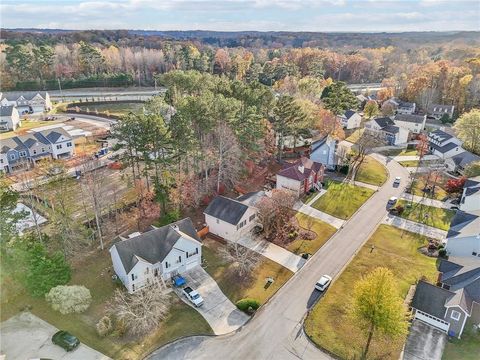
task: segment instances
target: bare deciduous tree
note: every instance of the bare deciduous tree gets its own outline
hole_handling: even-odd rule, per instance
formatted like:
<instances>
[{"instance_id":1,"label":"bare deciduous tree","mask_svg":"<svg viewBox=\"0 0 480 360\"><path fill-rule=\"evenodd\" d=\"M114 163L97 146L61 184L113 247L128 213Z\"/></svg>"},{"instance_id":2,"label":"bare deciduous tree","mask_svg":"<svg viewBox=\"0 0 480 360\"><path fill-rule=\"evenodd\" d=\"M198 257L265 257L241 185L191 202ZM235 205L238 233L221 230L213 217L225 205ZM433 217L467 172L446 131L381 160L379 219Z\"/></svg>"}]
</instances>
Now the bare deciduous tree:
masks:
<instances>
[{"instance_id":1,"label":"bare deciduous tree","mask_svg":"<svg viewBox=\"0 0 480 360\"><path fill-rule=\"evenodd\" d=\"M214 133L215 145L218 161L217 186L217 193L219 192L221 183L229 182L234 183L240 177L242 166L241 155L242 157L242 152L238 144L236 136L228 126L227 124L222 123L217 126Z\"/></svg>"},{"instance_id":2,"label":"bare deciduous tree","mask_svg":"<svg viewBox=\"0 0 480 360\"><path fill-rule=\"evenodd\" d=\"M348 172L346 178L353 181L355 178L357 172L361 166L364 162L366 157L373 147L380 145L381 143L380 139L372 133L368 131L364 130L355 144L353 153L351 155L349 161L349 167Z\"/></svg>"},{"instance_id":3,"label":"bare deciduous tree","mask_svg":"<svg viewBox=\"0 0 480 360\"><path fill-rule=\"evenodd\" d=\"M239 278L243 278L251 272L259 260L259 256L254 252L243 246L235 242L231 243L228 243L227 246L221 248L221 256L229 262L233 264L235 271Z\"/></svg>"},{"instance_id":4,"label":"bare deciduous tree","mask_svg":"<svg viewBox=\"0 0 480 360\"><path fill-rule=\"evenodd\" d=\"M135 335L143 335L154 329L158 328L163 320L167 317L169 310L171 300L170 296L155 285L154 285L138 291L133 294L129 294L123 290L117 289L109 307L108 313L114 316L119 320L123 321L127 327L129 332Z\"/></svg>"},{"instance_id":5,"label":"bare deciduous tree","mask_svg":"<svg viewBox=\"0 0 480 360\"><path fill-rule=\"evenodd\" d=\"M281 233L283 228L290 223L295 213L293 209L296 199L296 197L294 193L287 190L274 190L271 197L266 197L261 200L257 206L258 208L258 220L262 224L264 231L266 239L272 238Z\"/></svg>"}]
</instances>

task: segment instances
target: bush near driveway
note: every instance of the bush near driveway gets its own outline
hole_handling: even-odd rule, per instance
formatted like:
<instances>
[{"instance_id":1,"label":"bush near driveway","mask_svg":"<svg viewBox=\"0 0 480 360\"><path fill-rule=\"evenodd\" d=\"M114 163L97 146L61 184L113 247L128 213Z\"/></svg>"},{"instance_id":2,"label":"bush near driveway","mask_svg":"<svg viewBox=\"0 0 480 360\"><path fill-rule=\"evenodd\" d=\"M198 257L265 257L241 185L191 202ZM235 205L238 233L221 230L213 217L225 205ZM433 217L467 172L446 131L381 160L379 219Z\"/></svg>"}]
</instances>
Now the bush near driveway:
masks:
<instances>
[{"instance_id":1,"label":"bush near driveway","mask_svg":"<svg viewBox=\"0 0 480 360\"><path fill-rule=\"evenodd\" d=\"M92 299L90 291L86 287L77 285L67 286L63 286L59 285L51 289L45 297L47 302L51 304L53 309L60 312L61 314L80 313L86 311L90 305Z\"/></svg>"},{"instance_id":2,"label":"bush near driveway","mask_svg":"<svg viewBox=\"0 0 480 360\"><path fill-rule=\"evenodd\" d=\"M404 232L402 238L402 230L386 225L380 225L378 229L360 250L357 255L309 314L305 322L305 331L312 340L321 347L344 359L351 359L360 355L366 342L366 337L360 330L357 324L349 314L349 307L352 303L353 297L352 289L361 276L378 267L387 267L392 271L400 294L405 297L410 286L423 276L432 282L436 280L436 272L435 259L423 255L417 250L428 243L427 238L414 233ZM370 358L398 359L405 339L392 340L388 338L374 337L370 349ZM374 244L374 251L370 250Z\"/></svg>"},{"instance_id":3,"label":"bush near driveway","mask_svg":"<svg viewBox=\"0 0 480 360\"><path fill-rule=\"evenodd\" d=\"M252 313L260 307L260 303L257 300L249 298L245 298L247 299L242 299L238 301L237 301L236 305L238 309L247 313L250 314Z\"/></svg>"},{"instance_id":4,"label":"bush near driveway","mask_svg":"<svg viewBox=\"0 0 480 360\"><path fill-rule=\"evenodd\" d=\"M361 187L346 183L341 183L334 181L328 181L326 185L327 187L327 192L311 205L314 208L341 219L349 219L358 209L361 205L373 195L374 191L365 187Z\"/></svg>"},{"instance_id":5,"label":"bush near driveway","mask_svg":"<svg viewBox=\"0 0 480 360\"><path fill-rule=\"evenodd\" d=\"M455 214L454 210L433 207L413 202L413 203L404 200L400 200L397 202L398 206L402 206L404 209L399 215L400 217L444 230L448 230L450 226L450 222Z\"/></svg>"},{"instance_id":6,"label":"bush near driveway","mask_svg":"<svg viewBox=\"0 0 480 360\"><path fill-rule=\"evenodd\" d=\"M386 181L388 177L388 173L386 168L379 162L373 158L368 155L356 173L355 180L361 182L377 186L381 185Z\"/></svg>"}]
</instances>

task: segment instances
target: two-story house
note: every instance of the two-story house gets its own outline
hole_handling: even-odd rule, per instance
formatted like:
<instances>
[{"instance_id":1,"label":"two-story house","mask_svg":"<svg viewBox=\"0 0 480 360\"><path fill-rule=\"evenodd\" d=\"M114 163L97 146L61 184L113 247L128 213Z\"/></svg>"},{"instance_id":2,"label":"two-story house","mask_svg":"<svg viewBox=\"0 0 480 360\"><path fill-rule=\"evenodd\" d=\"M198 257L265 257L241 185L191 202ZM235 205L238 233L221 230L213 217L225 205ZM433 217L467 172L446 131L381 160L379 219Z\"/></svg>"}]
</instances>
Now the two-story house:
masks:
<instances>
[{"instance_id":1,"label":"two-story house","mask_svg":"<svg viewBox=\"0 0 480 360\"><path fill-rule=\"evenodd\" d=\"M276 174L276 188L279 189L293 191L298 197L312 189L317 188L321 188L324 174L324 165L307 158L303 157L292 164L288 164Z\"/></svg>"},{"instance_id":2,"label":"two-story house","mask_svg":"<svg viewBox=\"0 0 480 360\"><path fill-rule=\"evenodd\" d=\"M428 134L429 148L430 152L434 155L438 156L442 159L447 159L459 154L465 151L462 147L462 141L455 137L439 129L433 131Z\"/></svg>"},{"instance_id":3,"label":"two-story house","mask_svg":"<svg viewBox=\"0 0 480 360\"><path fill-rule=\"evenodd\" d=\"M15 106L11 105L0 105L0 131L7 131L16 130L21 124L19 114Z\"/></svg>"},{"instance_id":4,"label":"two-story house","mask_svg":"<svg viewBox=\"0 0 480 360\"><path fill-rule=\"evenodd\" d=\"M48 111L52 109L52 104L49 93L45 91L32 91L28 92L18 92L0 93L0 105L12 105L16 107L20 114L24 112L28 112L30 111L37 112L41 112Z\"/></svg>"},{"instance_id":5,"label":"two-story house","mask_svg":"<svg viewBox=\"0 0 480 360\"><path fill-rule=\"evenodd\" d=\"M428 106L427 112L428 116L437 120L439 120L446 115L447 115L449 119L452 119L454 114L454 106L452 105L446 105L432 104Z\"/></svg>"},{"instance_id":6,"label":"two-story house","mask_svg":"<svg viewBox=\"0 0 480 360\"><path fill-rule=\"evenodd\" d=\"M480 259L449 258L449 260L441 260L438 266L439 275L437 285L431 284L421 279L417 285L416 289L411 305L414 316L414 318L424 322L444 332L453 337L461 338L466 323L468 319L472 319L474 323L480 323Z\"/></svg>"},{"instance_id":7,"label":"two-story house","mask_svg":"<svg viewBox=\"0 0 480 360\"><path fill-rule=\"evenodd\" d=\"M54 159L66 158L71 157L74 153L74 145L73 140L69 133L61 127L57 127L57 128L41 131L41 135L46 138L51 145L52 155Z\"/></svg>"},{"instance_id":8,"label":"two-story house","mask_svg":"<svg viewBox=\"0 0 480 360\"><path fill-rule=\"evenodd\" d=\"M395 125L406 129L414 134L418 134L425 129L426 119L426 115L418 115L402 113L397 113L394 118Z\"/></svg>"},{"instance_id":9,"label":"two-story house","mask_svg":"<svg viewBox=\"0 0 480 360\"><path fill-rule=\"evenodd\" d=\"M235 241L247 234L258 224L257 217L257 210L256 205L265 194L262 192L252 192L233 199L222 196L218 196L213 199L204 211L205 221L209 229L209 232L215 235L231 241Z\"/></svg>"},{"instance_id":10,"label":"two-story house","mask_svg":"<svg viewBox=\"0 0 480 360\"><path fill-rule=\"evenodd\" d=\"M326 136L312 143L309 158L313 161L317 163L323 164L326 168L334 170L338 164L338 160L336 154L337 145L338 141L329 136Z\"/></svg>"},{"instance_id":11,"label":"two-story house","mask_svg":"<svg viewBox=\"0 0 480 360\"><path fill-rule=\"evenodd\" d=\"M463 175L466 167L472 163L476 162L480 162L480 156L479 156L468 151L464 151L445 160L445 165L447 170L453 173L458 173Z\"/></svg>"},{"instance_id":12,"label":"two-story house","mask_svg":"<svg viewBox=\"0 0 480 360\"><path fill-rule=\"evenodd\" d=\"M415 113L416 108L416 104L412 102L409 102L399 101L398 105L396 108L396 113L399 114L406 114L410 115Z\"/></svg>"},{"instance_id":13,"label":"two-story house","mask_svg":"<svg viewBox=\"0 0 480 360\"><path fill-rule=\"evenodd\" d=\"M480 176L476 176L478 177L473 177L466 180L463 189L462 195L459 206L460 210L467 212L472 211L480 210Z\"/></svg>"},{"instance_id":14,"label":"two-story house","mask_svg":"<svg viewBox=\"0 0 480 360\"><path fill-rule=\"evenodd\" d=\"M1 165L2 165L1 169L7 173L19 170L29 169L30 163L28 149L18 137L13 137L1 140L1 146L0 151L2 155L1 159L2 161Z\"/></svg>"},{"instance_id":15,"label":"two-story house","mask_svg":"<svg viewBox=\"0 0 480 360\"><path fill-rule=\"evenodd\" d=\"M46 158L52 158L52 145L44 135L40 132L34 132L23 135L18 137L22 142L28 150L29 158L33 165L35 165L36 161Z\"/></svg>"},{"instance_id":16,"label":"two-story house","mask_svg":"<svg viewBox=\"0 0 480 360\"><path fill-rule=\"evenodd\" d=\"M380 118L373 119L365 123L365 131L368 131L372 135L385 142L389 145L395 145L404 144L408 142L409 131L402 127L396 126L394 122L391 118L387 117L382 117Z\"/></svg>"},{"instance_id":17,"label":"two-story house","mask_svg":"<svg viewBox=\"0 0 480 360\"><path fill-rule=\"evenodd\" d=\"M110 252L114 270L116 274L130 293L154 284L160 278L167 279L176 274L180 274L201 265L202 253L202 243L189 217L174 223L158 228L154 227L143 234L135 233L128 238L123 238L110 248Z\"/></svg>"},{"instance_id":18,"label":"two-story house","mask_svg":"<svg viewBox=\"0 0 480 360\"><path fill-rule=\"evenodd\" d=\"M446 236L446 242L445 249L449 256L464 257L471 257L476 258L480 257L480 210L465 212L461 210L458 210L453 218L452 218L449 229Z\"/></svg>"},{"instance_id":19,"label":"two-story house","mask_svg":"<svg viewBox=\"0 0 480 360\"><path fill-rule=\"evenodd\" d=\"M345 113L337 117L338 119L341 123L343 127L344 128L348 130L352 129L359 128L361 124L361 115L356 112L352 110L346 110Z\"/></svg>"}]
</instances>

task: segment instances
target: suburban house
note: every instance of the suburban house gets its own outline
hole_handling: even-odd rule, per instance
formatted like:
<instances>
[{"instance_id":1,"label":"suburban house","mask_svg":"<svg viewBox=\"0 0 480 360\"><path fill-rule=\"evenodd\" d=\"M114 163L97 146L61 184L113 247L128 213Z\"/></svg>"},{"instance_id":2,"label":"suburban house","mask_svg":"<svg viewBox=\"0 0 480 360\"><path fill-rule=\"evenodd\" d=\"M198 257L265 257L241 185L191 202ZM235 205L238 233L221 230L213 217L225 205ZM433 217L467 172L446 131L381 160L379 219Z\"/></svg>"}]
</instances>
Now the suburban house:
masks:
<instances>
[{"instance_id":1,"label":"suburban house","mask_svg":"<svg viewBox=\"0 0 480 360\"><path fill-rule=\"evenodd\" d=\"M365 123L365 130L371 134L386 142L389 145L396 145L403 144L408 142L409 131L402 127L396 126L394 122L391 118L387 117L382 117L371 120Z\"/></svg>"},{"instance_id":2,"label":"suburban house","mask_svg":"<svg viewBox=\"0 0 480 360\"><path fill-rule=\"evenodd\" d=\"M52 104L49 93L44 91L38 92L32 91L34 92L22 92L0 93L0 105L11 105L15 106L20 114L26 111L41 112L48 111L52 109Z\"/></svg>"},{"instance_id":3,"label":"suburban house","mask_svg":"<svg viewBox=\"0 0 480 360\"><path fill-rule=\"evenodd\" d=\"M310 159L317 163L324 164L325 167L333 170L338 164L336 153L337 141L333 138L329 136L325 136L325 137L314 142L313 142L311 146Z\"/></svg>"},{"instance_id":4,"label":"suburban house","mask_svg":"<svg viewBox=\"0 0 480 360\"><path fill-rule=\"evenodd\" d=\"M361 115L356 112L352 110L347 110L343 115L337 116L343 127L348 130L352 129L359 128L361 124Z\"/></svg>"},{"instance_id":5,"label":"suburban house","mask_svg":"<svg viewBox=\"0 0 480 360\"><path fill-rule=\"evenodd\" d=\"M133 233L127 238L122 238L110 248L110 252L114 270L130 294L155 282L168 279L173 275L182 273L202 264L202 244L190 218L186 218L160 228L152 227L149 231L142 233Z\"/></svg>"},{"instance_id":6,"label":"suburban house","mask_svg":"<svg viewBox=\"0 0 480 360\"><path fill-rule=\"evenodd\" d=\"M464 151L445 160L445 165L448 172L463 174L466 167L470 164L474 162L480 162L480 156L474 154L468 151Z\"/></svg>"},{"instance_id":7,"label":"suburban house","mask_svg":"<svg viewBox=\"0 0 480 360\"><path fill-rule=\"evenodd\" d=\"M428 116L437 120L440 120L444 115L448 115L449 118L452 119L454 114L454 106L452 105L445 105L433 104L428 106L427 113Z\"/></svg>"},{"instance_id":8,"label":"suburban house","mask_svg":"<svg viewBox=\"0 0 480 360\"><path fill-rule=\"evenodd\" d=\"M480 257L480 210L466 212L458 209L450 224L450 228L447 233L445 249L449 256L464 257Z\"/></svg>"},{"instance_id":9,"label":"suburban house","mask_svg":"<svg viewBox=\"0 0 480 360\"><path fill-rule=\"evenodd\" d=\"M480 210L480 176L467 179L464 185L462 195L459 206L460 210L467 212L472 211Z\"/></svg>"},{"instance_id":10,"label":"suburban house","mask_svg":"<svg viewBox=\"0 0 480 360\"><path fill-rule=\"evenodd\" d=\"M396 108L396 113L399 114L404 114L409 115L414 114L416 109L416 105L415 103L399 101L399 103L397 107Z\"/></svg>"},{"instance_id":11,"label":"suburban house","mask_svg":"<svg viewBox=\"0 0 480 360\"><path fill-rule=\"evenodd\" d=\"M390 105L395 110L397 109L401 102L399 99L395 98L391 98L386 100L385 100L382 105Z\"/></svg>"},{"instance_id":12,"label":"suburban house","mask_svg":"<svg viewBox=\"0 0 480 360\"><path fill-rule=\"evenodd\" d=\"M18 112L15 106L11 105L0 105L0 131L7 131L16 130L21 124L20 117Z\"/></svg>"},{"instance_id":13,"label":"suburban house","mask_svg":"<svg viewBox=\"0 0 480 360\"><path fill-rule=\"evenodd\" d=\"M480 259L451 259L448 261L442 260L438 267L439 274L438 283L439 287L422 280L417 284L416 289L411 305L415 318L443 331L450 336L460 338L463 332L467 320L471 318L474 323L480 323Z\"/></svg>"},{"instance_id":14,"label":"suburban house","mask_svg":"<svg viewBox=\"0 0 480 360\"><path fill-rule=\"evenodd\" d=\"M251 192L234 199L229 198L222 196L218 196L213 199L204 211L205 221L209 229L209 232L215 235L231 241L235 241L251 231L257 223L257 212L256 205L265 194L262 192Z\"/></svg>"},{"instance_id":15,"label":"suburban house","mask_svg":"<svg viewBox=\"0 0 480 360\"><path fill-rule=\"evenodd\" d=\"M303 157L292 164L286 165L283 169L278 172L276 176L276 188L280 189L293 191L298 197L314 188L320 188L324 173L324 165L307 158Z\"/></svg>"},{"instance_id":16,"label":"suburban house","mask_svg":"<svg viewBox=\"0 0 480 360\"><path fill-rule=\"evenodd\" d=\"M70 157L74 154L75 148L73 140L67 131L60 127L50 129L37 132L33 132L5 139L1 141L0 155L0 170L8 173L19 170L23 170L35 165L36 161L46 158L61 159Z\"/></svg>"},{"instance_id":17,"label":"suburban house","mask_svg":"<svg viewBox=\"0 0 480 360\"><path fill-rule=\"evenodd\" d=\"M428 134L429 145L429 149L432 154L444 159L450 158L465 151L462 147L462 141L455 137L439 129L433 131Z\"/></svg>"},{"instance_id":18,"label":"suburban house","mask_svg":"<svg viewBox=\"0 0 480 360\"><path fill-rule=\"evenodd\" d=\"M410 131L411 133L418 134L425 129L426 119L426 115L416 115L404 113L397 113L394 118L395 125L406 129Z\"/></svg>"}]
</instances>

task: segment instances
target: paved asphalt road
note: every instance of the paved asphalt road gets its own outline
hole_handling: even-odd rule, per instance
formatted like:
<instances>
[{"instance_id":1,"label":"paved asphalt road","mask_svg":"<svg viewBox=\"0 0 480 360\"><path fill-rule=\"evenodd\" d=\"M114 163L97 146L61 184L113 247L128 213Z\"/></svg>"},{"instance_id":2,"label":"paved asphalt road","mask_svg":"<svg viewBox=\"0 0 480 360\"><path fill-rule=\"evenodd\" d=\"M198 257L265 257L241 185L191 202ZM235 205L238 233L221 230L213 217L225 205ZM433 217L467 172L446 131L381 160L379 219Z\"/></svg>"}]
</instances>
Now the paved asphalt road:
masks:
<instances>
[{"instance_id":1,"label":"paved asphalt road","mask_svg":"<svg viewBox=\"0 0 480 360\"><path fill-rule=\"evenodd\" d=\"M400 197L408 178L408 172L396 162L390 160L387 165L389 172L389 179L364 205L292 278L266 305L261 308L254 318L236 333L217 337L191 337L179 340L159 349L151 355L149 359L247 359L251 360L312 359L329 359L330 357L316 348L305 336L302 325L308 309L318 296L313 289L316 281L324 274L330 274L336 278L374 231L385 216L387 199L392 196ZM401 187L392 187L393 179L397 176L403 177ZM374 157L385 163L385 158L375 154Z\"/></svg>"}]
</instances>

